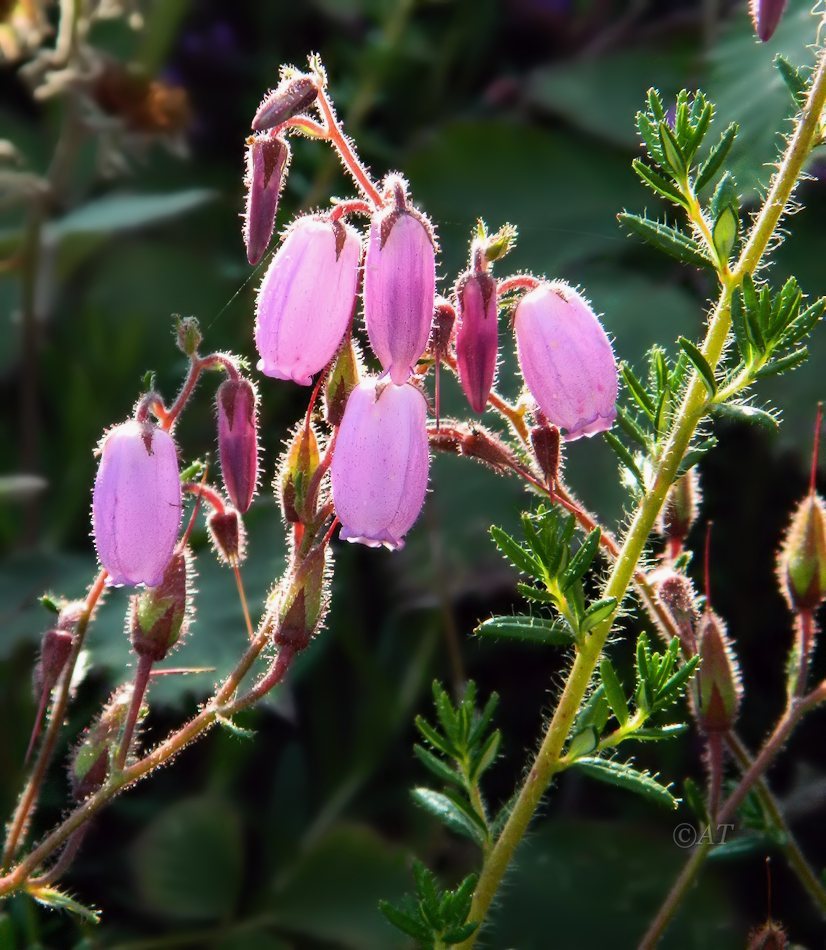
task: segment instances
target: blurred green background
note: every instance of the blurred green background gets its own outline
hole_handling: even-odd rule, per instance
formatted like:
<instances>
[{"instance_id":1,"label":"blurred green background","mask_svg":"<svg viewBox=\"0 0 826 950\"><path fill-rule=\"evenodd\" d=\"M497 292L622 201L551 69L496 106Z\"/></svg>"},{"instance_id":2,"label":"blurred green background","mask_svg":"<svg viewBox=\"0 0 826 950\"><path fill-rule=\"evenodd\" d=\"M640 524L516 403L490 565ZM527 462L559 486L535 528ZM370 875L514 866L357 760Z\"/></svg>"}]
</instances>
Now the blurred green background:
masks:
<instances>
[{"instance_id":1,"label":"blurred green background","mask_svg":"<svg viewBox=\"0 0 826 950\"><path fill-rule=\"evenodd\" d=\"M621 358L638 362L649 344L699 334L712 283L626 239L614 219L621 208L658 210L629 168L639 150L632 119L651 84L669 101L681 87L702 87L719 108L718 129L735 119L743 126L732 161L742 193L752 201L764 190L790 113L788 96L770 62L777 51L805 64L817 29L805 3L794 0L771 45L757 46L743 2L668 0L313 0L285 3L162 0L144 5L144 29L134 31L123 18L96 25L91 41L118 62L132 64L188 100L173 135L147 136L124 99L109 106L127 126L127 169L116 177L102 176L91 141L79 148L60 207L45 229L36 359L21 347L19 273L0 269L1 474L38 473L48 484L33 502L9 492L0 499L0 812L9 813L24 775L22 761L34 710L29 683L38 638L50 618L36 602L43 590L80 597L95 567L88 522L94 447L103 429L128 415L148 369L171 396L186 366L172 339L172 313L196 314L209 347L254 356L251 314L260 271L250 275L239 234L244 136L262 93L275 82L278 65L321 53L339 111L374 174L401 168L439 231L444 291L462 266L475 219L517 225L521 239L506 265L579 283L603 315ZM453 883L477 864L477 854L413 806L407 789L426 778L411 754L413 714L429 712L431 680L470 677L500 694L504 753L489 777L488 794L501 803L517 781L566 668L565 656L475 641L471 633L478 620L516 605L515 580L486 538L490 523L512 526L528 500L518 486L455 458L436 459L426 512L400 555L337 545L333 605L328 624L279 691L243 722L258 733L252 742L218 731L100 816L66 883L79 897L105 911L99 928L41 910L19 897L0 914L0 947L379 948L405 946L377 912L378 898L395 898L410 887L409 857L416 853ZM560 781L510 876L484 946L531 948L633 947L685 857L671 838L677 817L571 774ZM815 401L825 396L826 335L818 334L809 364L762 392L784 413L780 434L736 426L720 429L721 444L704 462L705 515L714 520L714 599L737 642L747 686L741 733L755 746L781 709L788 618L773 578L774 555L791 506L803 490ZM763 842L709 866L663 945L673 948L738 947L767 913ZM306 403L307 392L285 383L261 379L264 488L249 516L250 557L243 574L256 606L284 562L283 532L268 486L285 434ZM229 669L245 641L234 585L196 531L200 592L195 623L174 664ZM791 822L817 869L826 865L822 804L826 789L826 758L817 717L800 729L772 775ZM89 639L89 668L71 711L67 735L77 735L112 687L129 676L123 590L110 594ZM776 282L793 272L810 295L826 293L825 186L816 164L769 277ZM34 104L13 66L0 70L0 136L14 141L33 170L44 172L56 144L61 104ZM278 222L351 190L325 146L298 139ZM567 454L568 482L610 524L624 514L614 458L602 440L576 442ZM778 855L773 864L773 912L802 946L823 946L824 928ZM217 674L162 679L154 688L148 738L161 736L205 695ZM702 776L701 744L692 734L637 757L670 780ZM214 450L211 383L203 385L177 432L185 455L199 458ZM67 801L62 749L35 825L43 831L61 815ZM0 250L6 258L20 239L21 215L0 215ZM501 389L515 396L512 344L504 327ZM24 427L20 394L36 391L36 415ZM448 411L464 412L456 387L447 385ZM459 637L462 670L450 661L449 637ZM620 667L631 668L626 643L613 646Z\"/></svg>"}]
</instances>

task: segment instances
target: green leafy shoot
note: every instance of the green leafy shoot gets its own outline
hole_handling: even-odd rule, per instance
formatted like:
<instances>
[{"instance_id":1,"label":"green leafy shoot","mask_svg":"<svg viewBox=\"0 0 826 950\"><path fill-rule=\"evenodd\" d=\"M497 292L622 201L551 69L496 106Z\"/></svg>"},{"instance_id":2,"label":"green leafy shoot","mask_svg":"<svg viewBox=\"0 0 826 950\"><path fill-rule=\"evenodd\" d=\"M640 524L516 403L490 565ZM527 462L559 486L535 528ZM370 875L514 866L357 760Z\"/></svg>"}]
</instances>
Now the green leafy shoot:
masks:
<instances>
[{"instance_id":1,"label":"green leafy shoot","mask_svg":"<svg viewBox=\"0 0 826 950\"><path fill-rule=\"evenodd\" d=\"M476 685L470 681L461 700L455 705L442 686L434 680L433 693L437 722L431 723L419 715L414 722L424 742L414 746L414 753L421 763L439 780L441 790L420 787L413 790L414 800L454 832L469 838L484 848L491 839L485 807L479 785L482 776L496 759L501 741L501 732L490 728L498 700L496 693L491 695L481 710L476 709Z\"/></svg>"},{"instance_id":2,"label":"green leafy shoot","mask_svg":"<svg viewBox=\"0 0 826 950\"><path fill-rule=\"evenodd\" d=\"M378 908L391 925L416 941L416 946L429 949L460 944L473 934L478 925L467 921L477 880L477 874L468 875L455 889L442 888L435 874L417 860L413 867L416 888L415 895L407 895L395 904L382 900Z\"/></svg>"}]
</instances>

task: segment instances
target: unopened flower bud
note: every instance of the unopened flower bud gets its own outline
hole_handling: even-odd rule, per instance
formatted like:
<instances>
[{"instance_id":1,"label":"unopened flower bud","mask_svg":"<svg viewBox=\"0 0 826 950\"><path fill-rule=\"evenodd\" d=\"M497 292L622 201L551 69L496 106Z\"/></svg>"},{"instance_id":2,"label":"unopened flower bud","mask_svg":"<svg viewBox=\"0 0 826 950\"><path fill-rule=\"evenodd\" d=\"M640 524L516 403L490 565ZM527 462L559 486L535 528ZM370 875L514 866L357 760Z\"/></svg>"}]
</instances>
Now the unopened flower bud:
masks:
<instances>
[{"instance_id":1,"label":"unopened flower bud","mask_svg":"<svg viewBox=\"0 0 826 950\"><path fill-rule=\"evenodd\" d=\"M711 610L706 609L700 621L698 632L698 649L700 664L693 682L693 707L697 718L703 730L708 733L719 733L729 731L736 721L742 694L742 687L739 669L723 620Z\"/></svg>"},{"instance_id":2,"label":"unopened flower bud","mask_svg":"<svg viewBox=\"0 0 826 950\"><path fill-rule=\"evenodd\" d=\"M307 426L302 422L297 427L281 462L278 486L283 516L288 523L306 522L312 518L314 512L310 510L310 499L308 493L313 476L318 468L320 460L320 454L318 441L313 425Z\"/></svg>"},{"instance_id":3,"label":"unopened flower bud","mask_svg":"<svg viewBox=\"0 0 826 950\"><path fill-rule=\"evenodd\" d=\"M684 475L676 479L669 488L659 516L658 527L660 534L668 540L675 549L680 549L696 519L701 496L696 468L692 468Z\"/></svg>"},{"instance_id":4,"label":"unopened flower bud","mask_svg":"<svg viewBox=\"0 0 826 950\"><path fill-rule=\"evenodd\" d=\"M274 641L278 646L289 646L296 651L304 649L321 626L328 607L327 545L322 548L316 548L305 558L279 604L278 617Z\"/></svg>"},{"instance_id":5,"label":"unopened flower bud","mask_svg":"<svg viewBox=\"0 0 826 950\"><path fill-rule=\"evenodd\" d=\"M248 262L255 266L264 255L272 239L279 200L289 164L291 153L288 143L283 138L260 135L249 138L247 145L245 185L247 192L243 233Z\"/></svg>"},{"instance_id":6,"label":"unopened flower bud","mask_svg":"<svg viewBox=\"0 0 826 950\"><path fill-rule=\"evenodd\" d=\"M682 653L685 658L693 657L697 652L696 629L699 618L696 606L696 594L691 580L684 575L667 568L662 573L656 585L657 597L671 619L679 637Z\"/></svg>"},{"instance_id":7,"label":"unopened flower bud","mask_svg":"<svg viewBox=\"0 0 826 950\"><path fill-rule=\"evenodd\" d=\"M42 639L39 659L35 667L34 676L34 685L36 698L47 692L51 692L63 671L71 653L74 642L74 637L72 633L62 629L50 629L45 632Z\"/></svg>"},{"instance_id":8,"label":"unopened flower bud","mask_svg":"<svg viewBox=\"0 0 826 950\"><path fill-rule=\"evenodd\" d=\"M785 950L789 946L785 930L781 924L773 920L769 919L760 927L756 929L749 935L746 950Z\"/></svg>"},{"instance_id":9,"label":"unopened flower bud","mask_svg":"<svg viewBox=\"0 0 826 950\"><path fill-rule=\"evenodd\" d=\"M169 433L149 423L131 420L114 427L107 432L100 445L101 456L94 487L92 513L94 541L101 564L109 572L111 585L159 584L173 552L181 520L181 491L176 446Z\"/></svg>"},{"instance_id":10,"label":"unopened flower bud","mask_svg":"<svg viewBox=\"0 0 826 950\"><path fill-rule=\"evenodd\" d=\"M792 609L796 611L815 610L826 598L826 512L823 500L813 491L800 503L794 513L779 557L778 572L783 591Z\"/></svg>"},{"instance_id":11,"label":"unopened flower bud","mask_svg":"<svg viewBox=\"0 0 826 950\"><path fill-rule=\"evenodd\" d=\"M256 392L252 384L245 378L231 378L224 381L217 390L216 399L219 452L223 482L233 505L244 514L249 508L257 486L258 470L258 429Z\"/></svg>"},{"instance_id":12,"label":"unopened flower bud","mask_svg":"<svg viewBox=\"0 0 826 950\"><path fill-rule=\"evenodd\" d=\"M243 522L235 508L227 507L223 512L213 511L207 521L208 530L214 549L223 563L231 565L242 563L245 557L245 535Z\"/></svg>"},{"instance_id":13,"label":"unopened flower bud","mask_svg":"<svg viewBox=\"0 0 826 950\"><path fill-rule=\"evenodd\" d=\"M188 551L178 551L173 556L166 568L161 583L138 593L131 598L129 617L129 627L132 646L137 655L150 657L157 662L162 661L184 633L189 622L191 611Z\"/></svg>"},{"instance_id":14,"label":"unopened flower bud","mask_svg":"<svg viewBox=\"0 0 826 950\"><path fill-rule=\"evenodd\" d=\"M308 76L284 77L275 89L268 92L260 104L251 124L252 129L259 132L268 130L276 127L309 108L317 98L318 90L314 81Z\"/></svg>"},{"instance_id":15,"label":"unopened flower bud","mask_svg":"<svg viewBox=\"0 0 826 950\"><path fill-rule=\"evenodd\" d=\"M359 351L352 337L348 337L339 351L326 377L324 387L324 401L326 421L333 426L339 426L341 422L349 395L358 384L361 373L361 360Z\"/></svg>"},{"instance_id":16,"label":"unopened flower bud","mask_svg":"<svg viewBox=\"0 0 826 950\"><path fill-rule=\"evenodd\" d=\"M550 425L543 417L539 424L530 429L529 438L536 459L548 486L552 487L556 484L559 472L560 458L560 433L558 427Z\"/></svg>"},{"instance_id":17,"label":"unopened flower bud","mask_svg":"<svg viewBox=\"0 0 826 950\"><path fill-rule=\"evenodd\" d=\"M176 340L178 347L186 356L191 357L196 354L202 341L202 336L198 320L193 316L182 317L178 316L176 320L175 331L176 329Z\"/></svg>"},{"instance_id":18,"label":"unopened flower bud","mask_svg":"<svg viewBox=\"0 0 826 950\"><path fill-rule=\"evenodd\" d=\"M81 801L100 789L108 777L111 759L120 741L127 717L132 695L132 689L131 685L120 688L113 693L97 720L84 733L70 760L69 774L73 797L77 801Z\"/></svg>"},{"instance_id":19,"label":"unopened flower bud","mask_svg":"<svg viewBox=\"0 0 826 950\"><path fill-rule=\"evenodd\" d=\"M486 272L470 273L461 276L456 287L458 327L456 335L456 352L459 381L473 411L477 413L484 412L494 379L498 350L498 332L496 280Z\"/></svg>"},{"instance_id":20,"label":"unopened flower bud","mask_svg":"<svg viewBox=\"0 0 826 950\"><path fill-rule=\"evenodd\" d=\"M442 298L437 298L435 306L431 339L432 350L436 356L446 353L449 349L454 327L456 315L454 308L450 303Z\"/></svg>"},{"instance_id":21,"label":"unopened flower bud","mask_svg":"<svg viewBox=\"0 0 826 950\"><path fill-rule=\"evenodd\" d=\"M383 545L391 549L403 547L405 535L417 519L423 505L428 482L429 460L426 421L427 408L423 394L413 386L367 378L351 392L340 428L331 466L332 490L336 512L342 524L341 539L363 543L372 547Z\"/></svg>"},{"instance_id":22,"label":"unopened flower bud","mask_svg":"<svg viewBox=\"0 0 826 950\"><path fill-rule=\"evenodd\" d=\"M611 427L615 418L618 387L617 367L610 341L591 307L578 293L564 283L556 281L544 284L522 297L517 306L514 321L520 367L528 389L549 422L565 430L565 438L571 440L605 431Z\"/></svg>"},{"instance_id":23,"label":"unopened flower bud","mask_svg":"<svg viewBox=\"0 0 826 950\"><path fill-rule=\"evenodd\" d=\"M292 380L302 385L310 385L314 375L323 369L336 353L350 322L356 298L361 241L356 231L344 223L310 215L298 218L290 228L272 260L259 290L256 311L255 341L260 357L258 369L267 376Z\"/></svg>"},{"instance_id":24,"label":"unopened flower bud","mask_svg":"<svg viewBox=\"0 0 826 950\"><path fill-rule=\"evenodd\" d=\"M434 314L435 292L435 245L430 225L422 214L408 205L403 179L390 175L386 186L392 193L391 203L373 216L365 261L364 278L364 313L370 343L383 368L388 371L394 383L400 386L406 382L427 346Z\"/></svg>"},{"instance_id":25,"label":"unopened flower bud","mask_svg":"<svg viewBox=\"0 0 826 950\"><path fill-rule=\"evenodd\" d=\"M749 7L755 31L761 42L768 42L774 34L784 13L788 0L750 0Z\"/></svg>"},{"instance_id":26,"label":"unopened flower bud","mask_svg":"<svg viewBox=\"0 0 826 950\"><path fill-rule=\"evenodd\" d=\"M492 433L480 426L473 424L461 440L460 447L461 454L479 460L499 472L513 467L517 462L515 456L502 440Z\"/></svg>"}]
</instances>

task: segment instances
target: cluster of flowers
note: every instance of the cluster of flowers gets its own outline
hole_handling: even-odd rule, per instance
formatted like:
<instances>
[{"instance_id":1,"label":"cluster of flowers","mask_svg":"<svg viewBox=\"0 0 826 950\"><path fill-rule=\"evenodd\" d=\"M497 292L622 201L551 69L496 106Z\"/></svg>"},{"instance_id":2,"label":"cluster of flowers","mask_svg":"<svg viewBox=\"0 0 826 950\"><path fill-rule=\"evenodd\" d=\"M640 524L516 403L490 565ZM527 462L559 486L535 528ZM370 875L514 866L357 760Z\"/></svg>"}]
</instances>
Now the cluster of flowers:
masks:
<instances>
[{"instance_id":1,"label":"cluster of flowers","mask_svg":"<svg viewBox=\"0 0 826 950\"><path fill-rule=\"evenodd\" d=\"M443 359L455 369L473 411L483 413L492 393L499 348L499 311L504 295L523 292L512 313L519 363L542 424L563 430L568 440L609 429L615 417L617 368L609 339L586 300L568 285L521 275L497 282L491 265L509 249L514 235L506 229L489 238L482 229L472 243L469 269L457 279L451 301L436 296L437 243L430 222L410 201L407 184L400 174L387 175L380 190L372 184L341 134L324 93L324 74L287 72L259 108L247 146L247 204L244 233L249 262L258 263L272 240L279 197L291 157L286 130L332 139L368 199L335 203L330 211L299 216L287 229L260 285L254 330L262 374L310 386L317 375L327 380L328 420L336 430L328 446L333 505L343 539L398 549L422 509L429 477L428 404L421 387L427 368ZM113 584L166 588L173 574L185 581L185 569L170 567L181 552L182 487L174 438L175 407L167 411L157 394L149 393L139 402L134 418L111 429L102 441L93 502L93 533L99 558ZM179 334L179 344L192 358L196 373L210 365L229 374L217 393L218 438L223 480L232 506L215 501L209 523L217 547L232 559L242 550L240 518L252 501L258 477L258 439L255 389L226 354L200 358ZM381 375L363 374L353 332L362 287L364 319L370 345L381 367ZM355 213L369 216L369 234L364 238L346 219ZM317 104L325 125L315 122L306 111ZM314 440L308 416L303 432Z\"/></svg>"}]
</instances>

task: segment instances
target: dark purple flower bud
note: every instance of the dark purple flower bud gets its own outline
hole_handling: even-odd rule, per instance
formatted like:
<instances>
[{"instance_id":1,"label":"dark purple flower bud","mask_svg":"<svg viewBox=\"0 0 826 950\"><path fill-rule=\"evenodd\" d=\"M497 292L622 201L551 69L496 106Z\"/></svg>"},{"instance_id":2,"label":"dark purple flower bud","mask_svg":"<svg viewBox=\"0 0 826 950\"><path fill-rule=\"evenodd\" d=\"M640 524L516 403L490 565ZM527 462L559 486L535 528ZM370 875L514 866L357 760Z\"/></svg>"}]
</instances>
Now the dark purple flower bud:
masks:
<instances>
[{"instance_id":1,"label":"dark purple flower bud","mask_svg":"<svg viewBox=\"0 0 826 950\"><path fill-rule=\"evenodd\" d=\"M100 444L100 460L94 487L92 513L94 540L100 562L110 575L109 582L114 585L158 584L173 553L181 521L181 491L176 446L169 433L147 422L130 420L109 430Z\"/></svg>"},{"instance_id":2,"label":"dark purple flower bud","mask_svg":"<svg viewBox=\"0 0 826 950\"><path fill-rule=\"evenodd\" d=\"M57 629L50 629L42 636L40 656L34 672L34 684L37 698L46 693L50 693L56 684L71 654L75 636L67 630Z\"/></svg>"},{"instance_id":3,"label":"dark purple flower bud","mask_svg":"<svg viewBox=\"0 0 826 950\"><path fill-rule=\"evenodd\" d=\"M456 289L458 327L456 335L456 351L459 380L470 405L476 414L484 412L493 383L496 368L498 349L498 328L496 282L492 276L484 272L464 274L459 280Z\"/></svg>"},{"instance_id":4,"label":"dark purple flower bud","mask_svg":"<svg viewBox=\"0 0 826 950\"><path fill-rule=\"evenodd\" d=\"M763 42L768 42L776 30L786 8L787 0L750 0L749 6L755 31L759 39Z\"/></svg>"},{"instance_id":5,"label":"dark purple flower bud","mask_svg":"<svg viewBox=\"0 0 826 950\"><path fill-rule=\"evenodd\" d=\"M400 385L371 378L363 381L351 393L339 431L331 467L333 499L342 527L340 537L345 540L357 541L373 547L381 545L394 549L403 546L405 535L419 516L427 489L429 461L426 421L427 408L423 394L412 385Z\"/></svg>"},{"instance_id":6,"label":"dark purple flower bud","mask_svg":"<svg viewBox=\"0 0 826 950\"><path fill-rule=\"evenodd\" d=\"M696 629L699 618L696 606L696 593L690 579L680 573L668 568L658 573L656 589L658 599L669 615L678 634L683 655L687 659L693 657L697 652Z\"/></svg>"},{"instance_id":7,"label":"dark purple flower bud","mask_svg":"<svg viewBox=\"0 0 826 950\"><path fill-rule=\"evenodd\" d=\"M258 440L257 395L254 387L247 379L241 377L226 379L218 389L216 396L219 452L223 482L233 504L242 514L249 509L256 490L258 474Z\"/></svg>"},{"instance_id":8,"label":"dark purple flower bud","mask_svg":"<svg viewBox=\"0 0 826 950\"><path fill-rule=\"evenodd\" d=\"M73 795L76 801L81 801L100 789L108 777L111 759L119 744L130 706L132 695L131 684L120 688L113 693L97 720L84 733L70 760L69 774Z\"/></svg>"},{"instance_id":9,"label":"dark purple flower bud","mask_svg":"<svg viewBox=\"0 0 826 950\"><path fill-rule=\"evenodd\" d=\"M179 550L173 556L167 566L160 584L142 591L131 598L128 624L133 650L140 656L149 656L155 662L163 660L172 648L186 632L192 610L189 589L191 585L189 577L190 570L188 552Z\"/></svg>"},{"instance_id":10,"label":"dark purple flower bud","mask_svg":"<svg viewBox=\"0 0 826 950\"><path fill-rule=\"evenodd\" d=\"M261 359L257 368L267 376L292 380L302 385L311 385L313 375L321 371L334 356L349 326L356 298L361 241L357 232L347 225L317 216L304 216L294 221L272 261L259 290L256 313L255 341Z\"/></svg>"},{"instance_id":11,"label":"dark purple flower bud","mask_svg":"<svg viewBox=\"0 0 826 950\"><path fill-rule=\"evenodd\" d=\"M318 89L314 80L306 76L284 77L277 87L267 93L258 108L251 125L252 129L259 132L275 128L310 107L318 96Z\"/></svg>"},{"instance_id":12,"label":"dark purple flower bud","mask_svg":"<svg viewBox=\"0 0 826 950\"><path fill-rule=\"evenodd\" d=\"M234 508L227 507L223 512L214 511L209 517L207 523L208 531L214 548L220 560L224 563L230 565L236 565L242 563L245 557L245 548L246 542L243 522L238 513Z\"/></svg>"},{"instance_id":13,"label":"dark purple flower bud","mask_svg":"<svg viewBox=\"0 0 826 950\"><path fill-rule=\"evenodd\" d=\"M245 182L247 194L243 233L248 262L252 265L257 264L265 254L272 238L279 198L285 180L291 152L288 143L280 137L272 138L266 135L251 137L247 142L246 171Z\"/></svg>"},{"instance_id":14,"label":"dark purple flower bud","mask_svg":"<svg viewBox=\"0 0 826 950\"><path fill-rule=\"evenodd\" d=\"M701 499L701 492L696 468L692 468L689 472L677 479L669 489L658 520L658 531L670 542L672 555L676 555L680 549L696 519Z\"/></svg>"},{"instance_id":15,"label":"dark purple flower bud","mask_svg":"<svg viewBox=\"0 0 826 950\"><path fill-rule=\"evenodd\" d=\"M578 293L563 282L543 283L523 297L517 306L514 320L519 361L525 383L539 407L551 423L566 431L565 436L569 441L610 429L615 417L618 386L617 367L610 341L590 306Z\"/></svg>"},{"instance_id":16,"label":"dark purple flower bud","mask_svg":"<svg viewBox=\"0 0 826 950\"><path fill-rule=\"evenodd\" d=\"M430 226L422 215L407 204L403 181L395 176L387 184L394 194L393 203L373 216L365 261L364 280L364 308L367 331L371 345L383 368L388 371L394 383L400 385L406 382L427 346L434 314L435 294L435 248Z\"/></svg>"},{"instance_id":17,"label":"dark purple flower bud","mask_svg":"<svg viewBox=\"0 0 826 950\"><path fill-rule=\"evenodd\" d=\"M561 441L558 427L550 425L541 414L537 413L540 417L539 424L531 428L529 436L536 460L545 478L547 486L552 487L556 484L559 472Z\"/></svg>"}]
</instances>

